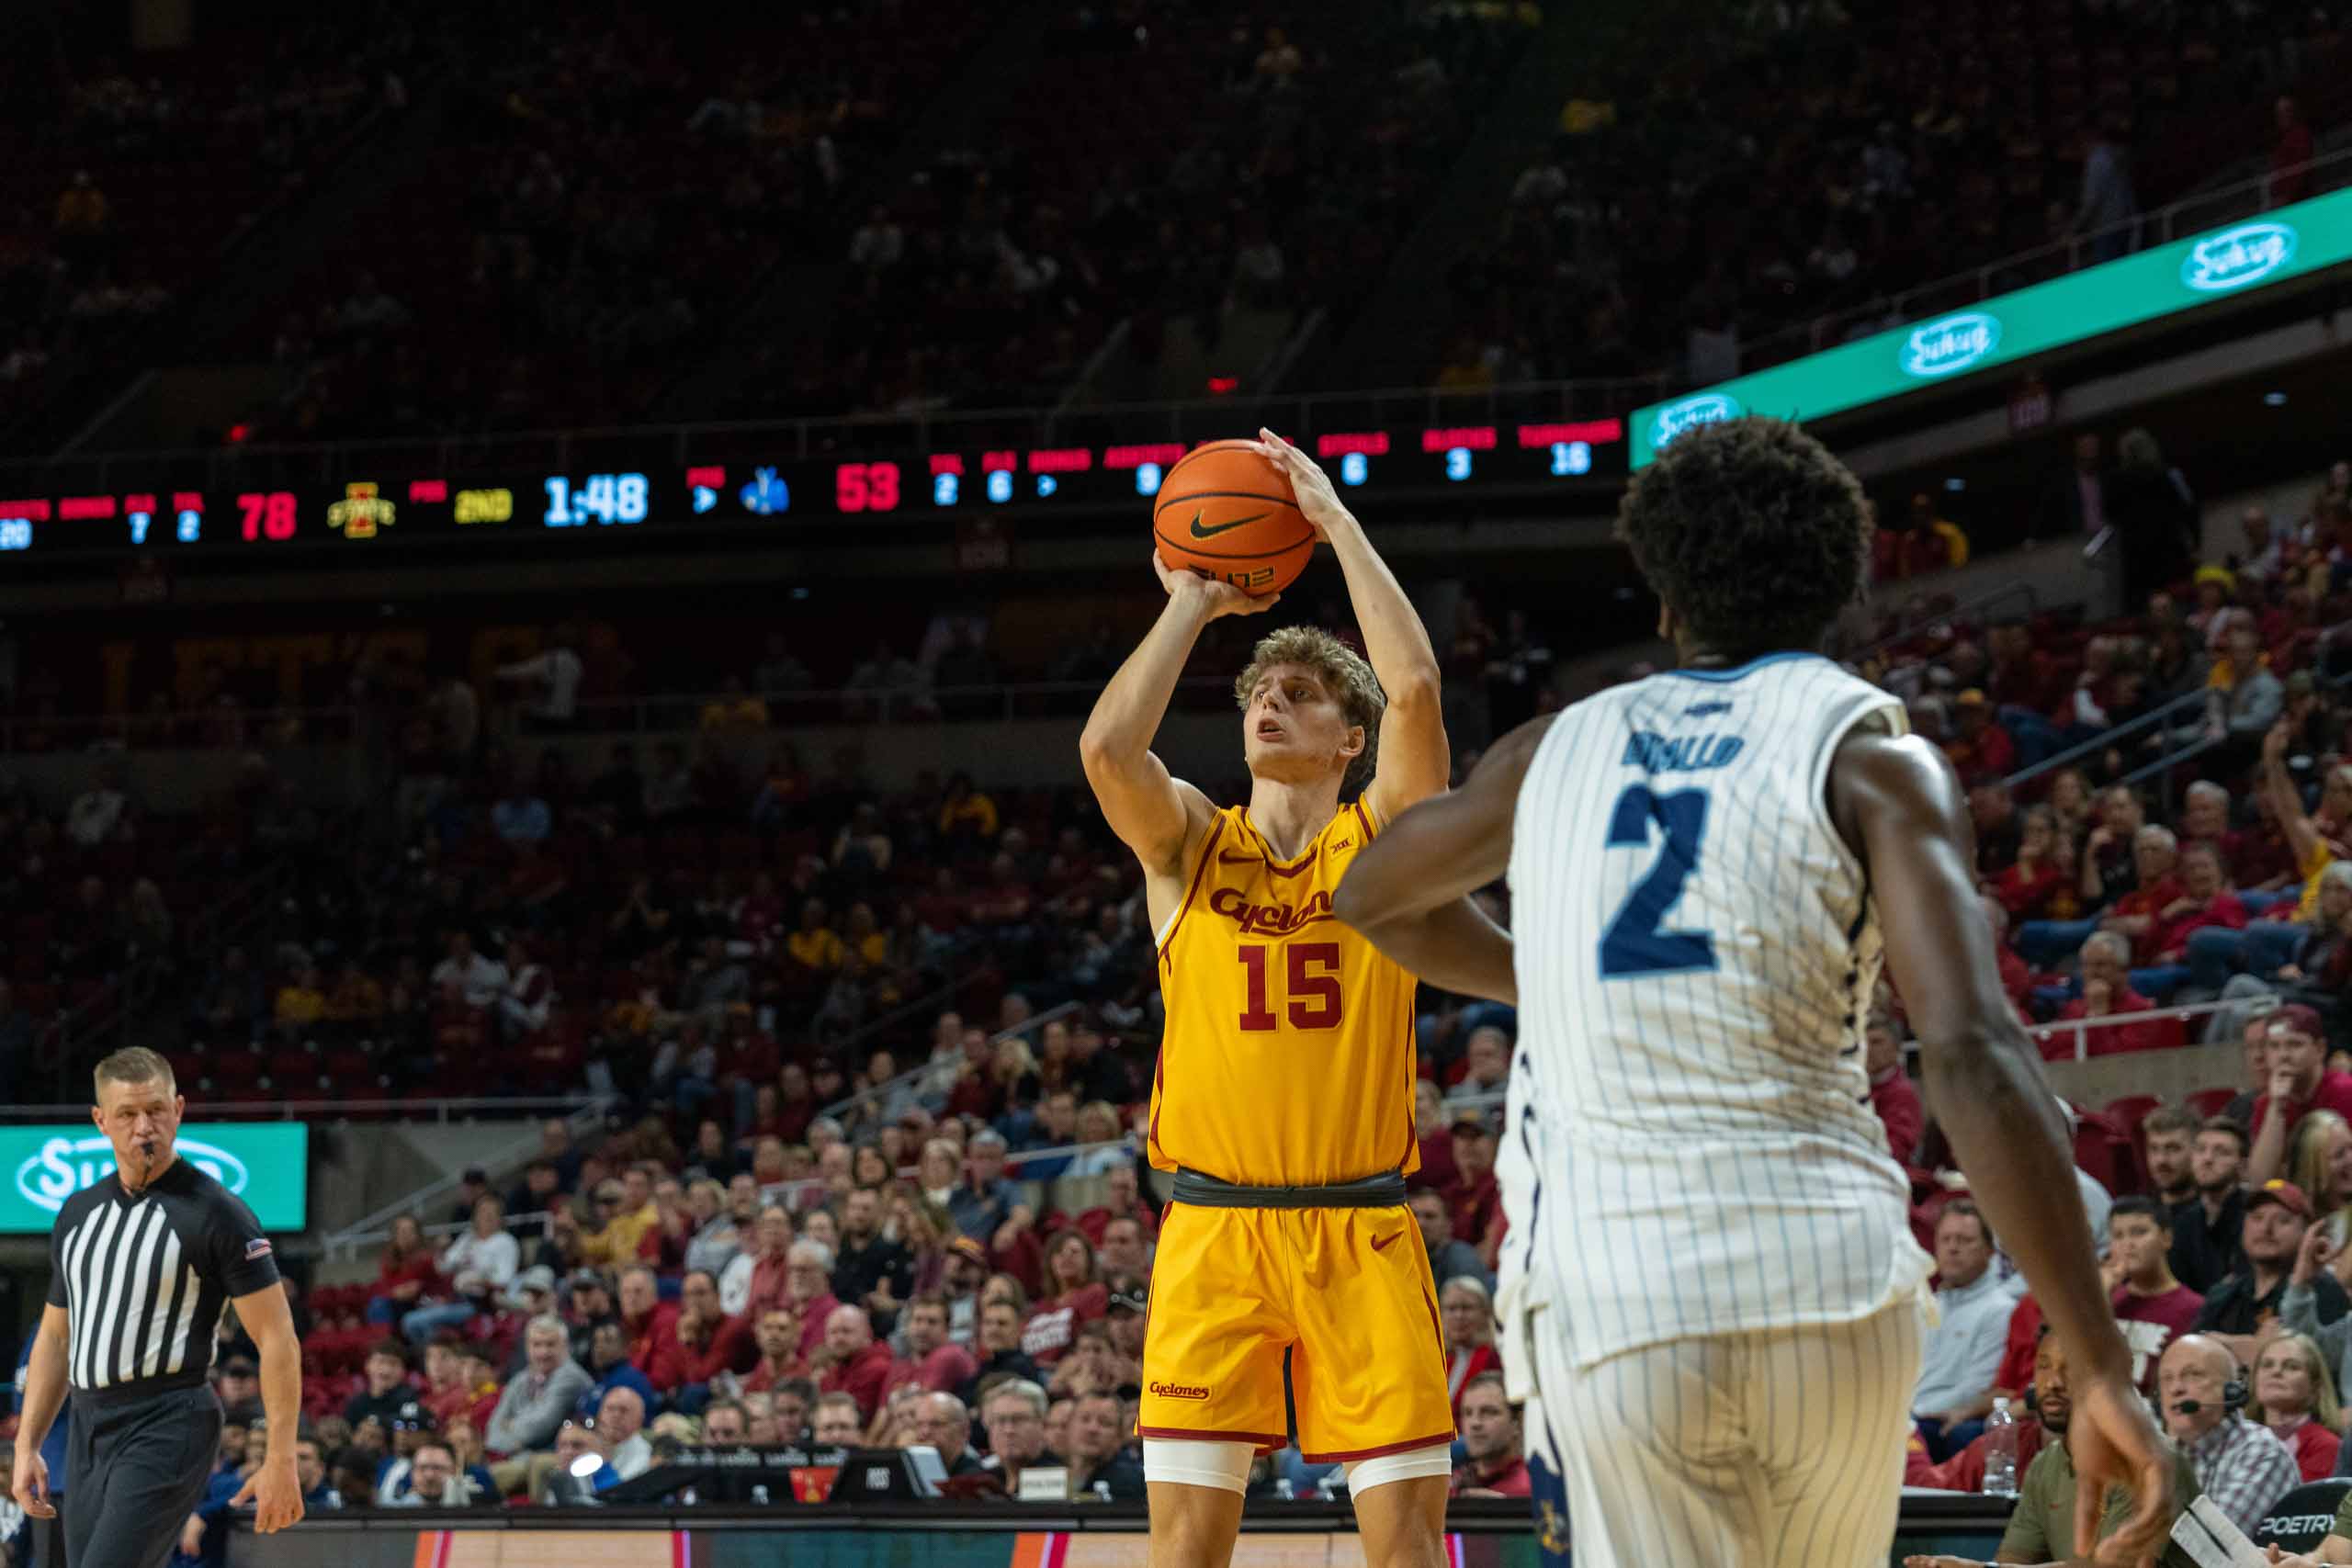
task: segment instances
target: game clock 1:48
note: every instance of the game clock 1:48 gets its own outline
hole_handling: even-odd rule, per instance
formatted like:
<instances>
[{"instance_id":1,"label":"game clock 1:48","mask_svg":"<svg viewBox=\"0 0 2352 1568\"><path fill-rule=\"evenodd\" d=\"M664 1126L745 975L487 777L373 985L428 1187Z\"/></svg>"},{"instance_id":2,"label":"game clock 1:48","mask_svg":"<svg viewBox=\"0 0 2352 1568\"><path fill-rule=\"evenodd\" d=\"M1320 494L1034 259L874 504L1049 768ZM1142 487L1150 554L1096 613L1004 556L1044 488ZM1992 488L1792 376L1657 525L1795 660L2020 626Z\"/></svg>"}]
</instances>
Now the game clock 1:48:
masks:
<instances>
[{"instance_id":1,"label":"game clock 1:48","mask_svg":"<svg viewBox=\"0 0 2352 1568\"><path fill-rule=\"evenodd\" d=\"M601 525L631 525L643 522L647 515L649 485L643 473L590 474L577 485L567 476L551 476L543 480L548 502L544 520L546 527L582 526L592 521Z\"/></svg>"}]
</instances>

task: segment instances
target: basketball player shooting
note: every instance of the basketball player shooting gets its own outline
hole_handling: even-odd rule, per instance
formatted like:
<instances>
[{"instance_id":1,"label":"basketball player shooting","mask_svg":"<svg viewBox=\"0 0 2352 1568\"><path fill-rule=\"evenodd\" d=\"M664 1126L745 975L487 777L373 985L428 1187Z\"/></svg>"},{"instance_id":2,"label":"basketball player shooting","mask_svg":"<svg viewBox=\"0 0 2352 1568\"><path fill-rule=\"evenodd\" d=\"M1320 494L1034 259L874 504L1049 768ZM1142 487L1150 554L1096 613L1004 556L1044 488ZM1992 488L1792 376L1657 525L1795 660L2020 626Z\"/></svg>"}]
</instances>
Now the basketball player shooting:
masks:
<instances>
[{"instance_id":1,"label":"basketball player shooting","mask_svg":"<svg viewBox=\"0 0 2352 1568\"><path fill-rule=\"evenodd\" d=\"M1150 1164L1176 1176L1153 1273L1138 1431L1144 1441L1153 1568L1222 1568L1233 1552L1252 1456L1286 1442L1284 1362L1287 1354L1303 1456L1346 1465L1365 1555L1374 1568L1439 1568L1453 1429L1433 1284L1403 1182L1415 1165L1413 976L1329 918L1330 900L1347 867L1405 807L1446 787L1449 764L1435 653L1406 595L1314 461L1264 432L1262 454L1291 483L1303 515L1340 558L1370 664L1325 631L1295 626L1264 637L1236 686L1251 788L1248 806L1219 809L1195 786L1174 778L1149 747L1198 636L1218 616L1264 613L1274 602L1153 560L1169 598L1154 626L1099 697L1080 741L1084 770L1109 824L1143 864L1167 1017L1148 1134ZM1343 791L1370 779L1360 799L1343 808Z\"/></svg>"},{"instance_id":2,"label":"basketball player shooting","mask_svg":"<svg viewBox=\"0 0 2352 1568\"><path fill-rule=\"evenodd\" d=\"M2171 1469L2103 1292L2055 1099L2004 994L1974 886L1971 826L1952 767L1935 746L1906 734L1903 705L1811 650L1867 580L1864 498L1853 476L1813 438L1783 422L1748 418L1686 432L1627 491L1618 531L1656 592L1683 665L1530 722L1492 748L1462 789L1407 812L1350 868L1335 912L1400 964L1442 987L1517 1005L1521 1020L1498 1169L1509 1224L1498 1308L1512 1397L1522 1398L1539 1535L1555 1562L1568 1526L1577 1568L1737 1562L1745 1568L1879 1568L1894 1526L1929 1261L1909 1236L1907 1184L1868 1104L1861 1031L1883 958L1922 1043L1929 1099L1993 1229L2022 1268L2070 1358L2075 1549L2089 1558L2109 1488L2129 1488L2134 1506L2094 1554L2102 1564L2148 1562L2170 1524ZM1465 897L1509 873L1512 931L1499 931Z\"/></svg>"}]
</instances>

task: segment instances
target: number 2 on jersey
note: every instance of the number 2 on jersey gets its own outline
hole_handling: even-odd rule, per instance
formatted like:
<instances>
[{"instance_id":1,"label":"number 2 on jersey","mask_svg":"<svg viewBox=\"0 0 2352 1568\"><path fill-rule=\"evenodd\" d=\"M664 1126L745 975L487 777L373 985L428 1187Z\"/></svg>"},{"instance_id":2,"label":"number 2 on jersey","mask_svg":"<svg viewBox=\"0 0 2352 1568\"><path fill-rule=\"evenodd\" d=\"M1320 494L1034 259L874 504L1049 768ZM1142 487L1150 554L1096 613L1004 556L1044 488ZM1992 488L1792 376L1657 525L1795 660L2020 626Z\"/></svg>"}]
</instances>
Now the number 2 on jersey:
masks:
<instances>
[{"instance_id":1,"label":"number 2 on jersey","mask_svg":"<svg viewBox=\"0 0 2352 1568\"><path fill-rule=\"evenodd\" d=\"M1639 784L1628 787L1611 808L1607 841L1609 847L1647 847L1654 820L1664 832L1657 860L1632 890L1604 931L1600 945L1600 972L1604 979L1713 969L1716 963L1711 932L1664 929L1665 917L1680 897L1701 851L1710 798L1707 790L1690 789L1662 795Z\"/></svg>"},{"instance_id":2,"label":"number 2 on jersey","mask_svg":"<svg viewBox=\"0 0 2352 1568\"><path fill-rule=\"evenodd\" d=\"M1287 1004L1285 1011L1288 1023L1296 1030L1323 1030L1338 1026L1341 1017L1340 952L1338 942L1290 942L1280 950L1285 956ZM1283 1021L1269 1004L1268 948L1261 943L1244 943L1238 949L1247 985L1245 1007L1238 1025L1244 1032L1272 1032Z\"/></svg>"}]
</instances>

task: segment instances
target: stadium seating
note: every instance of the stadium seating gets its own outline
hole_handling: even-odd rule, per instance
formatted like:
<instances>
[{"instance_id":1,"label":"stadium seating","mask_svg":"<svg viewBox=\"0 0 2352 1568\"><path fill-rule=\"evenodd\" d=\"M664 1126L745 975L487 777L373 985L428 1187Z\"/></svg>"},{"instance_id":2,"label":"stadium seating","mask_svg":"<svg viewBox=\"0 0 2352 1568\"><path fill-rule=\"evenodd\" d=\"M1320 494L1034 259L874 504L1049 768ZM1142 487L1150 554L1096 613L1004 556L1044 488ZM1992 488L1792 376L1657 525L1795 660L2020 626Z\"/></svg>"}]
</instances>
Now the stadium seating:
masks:
<instances>
[{"instance_id":1,"label":"stadium seating","mask_svg":"<svg viewBox=\"0 0 2352 1568\"><path fill-rule=\"evenodd\" d=\"M2344 39L2329 23L2285 1L2240 6L2228 28L2197 8L2028 6L2008 0L1929 6L1755 8L1753 26L1710 28L1706 42L1636 35L1592 53L1555 150L1528 165L1488 246L1464 258L1454 274L1454 328L1432 376L1456 388L1559 377L1615 377L1659 370L1702 381L1730 371L1711 343L1736 342L1732 360L1748 371L1893 324L1891 299L1939 278L1965 277L1966 288L1922 299L1915 313L1960 308L1982 282L1997 293L2104 255L2039 257L2018 270L1995 265L2066 237L2079 211L2086 154L2109 129L2126 139L2137 211L2151 211L2232 174L2252 178L2274 145L2274 99L2292 92L2313 124L2336 123L2346 105Z\"/></svg>"}]
</instances>

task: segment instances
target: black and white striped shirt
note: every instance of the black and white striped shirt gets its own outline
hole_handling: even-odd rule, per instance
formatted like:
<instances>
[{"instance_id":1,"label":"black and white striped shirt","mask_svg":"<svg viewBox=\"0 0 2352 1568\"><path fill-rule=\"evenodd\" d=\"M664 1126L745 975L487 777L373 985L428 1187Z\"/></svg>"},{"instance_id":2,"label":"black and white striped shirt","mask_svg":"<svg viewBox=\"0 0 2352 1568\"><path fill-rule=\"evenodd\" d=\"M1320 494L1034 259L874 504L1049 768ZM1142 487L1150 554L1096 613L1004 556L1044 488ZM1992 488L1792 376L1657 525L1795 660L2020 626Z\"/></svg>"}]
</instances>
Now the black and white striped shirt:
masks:
<instances>
[{"instance_id":1,"label":"black and white striped shirt","mask_svg":"<svg viewBox=\"0 0 2352 1568\"><path fill-rule=\"evenodd\" d=\"M209 1376L220 1313L228 1300L276 1284L280 1278L271 1246L250 1209L214 1178L180 1157L139 1192L128 1195L115 1172L66 1200L52 1228L49 1303L69 1313L68 1383L74 1393L137 1394L196 1386Z\"/></svg>"}]
</instances>

